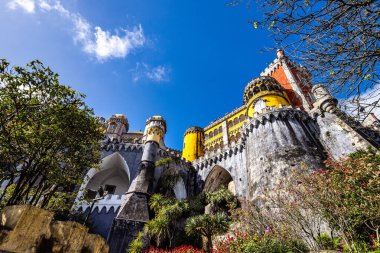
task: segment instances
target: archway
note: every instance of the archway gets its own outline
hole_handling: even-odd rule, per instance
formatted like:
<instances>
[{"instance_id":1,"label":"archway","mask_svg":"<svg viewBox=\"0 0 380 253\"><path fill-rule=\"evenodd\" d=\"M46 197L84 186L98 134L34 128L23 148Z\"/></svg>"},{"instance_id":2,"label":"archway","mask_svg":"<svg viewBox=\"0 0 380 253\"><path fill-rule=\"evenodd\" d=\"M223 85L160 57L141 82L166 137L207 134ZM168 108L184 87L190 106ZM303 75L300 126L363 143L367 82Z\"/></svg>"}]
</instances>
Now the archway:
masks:
<instances>
[{"instance_id":1,"label":"archway","mask_svg":"<svg viewBox=\"0 0 380 253\"><path fill-rule=\"evenodd\" d=\"M233 194L236 194L235 189L235 185L233 179L231 175L227 170L222 167L218 165L215 165L206 178L205 182L204 191L208 192L212 192L220 188L221 187L225 187L229 189Z\"/></svg>"},{"instance_id":2,"label":"archway","mask_svg":"<svg viewBox=\"0 0 380 253\"><path fill-rule=\"evenodd\" d=\"M117 152L108 156L103 159L99 171L94 174L89 180L85 187L85 188L93 190L97 190L102 185L109 194L118 195L123 195L127 192L130 185L130 173L129 168L123 157Z\"/></svg>"}]
</instances>

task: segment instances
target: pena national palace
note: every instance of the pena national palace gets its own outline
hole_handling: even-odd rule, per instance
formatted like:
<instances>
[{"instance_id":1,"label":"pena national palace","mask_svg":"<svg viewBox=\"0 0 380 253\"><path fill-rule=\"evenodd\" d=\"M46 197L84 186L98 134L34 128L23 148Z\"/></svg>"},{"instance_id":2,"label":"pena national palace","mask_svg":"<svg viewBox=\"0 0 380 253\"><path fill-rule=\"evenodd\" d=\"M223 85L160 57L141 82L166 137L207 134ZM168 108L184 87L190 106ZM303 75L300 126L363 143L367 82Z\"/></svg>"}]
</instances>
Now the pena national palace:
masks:
<instances>
[{"instance_id":1,"label":"pena national palace","mask_svg":"<svg viewBox=\"0 0 380 253\"><path fill-rule=\"evenodd\" d=\"M170 123L160 116L153 116L147 119L144 132L131 132L127 116L117 113L107 120L100 118L105 130L104 139L101 143L102 162L99 168L89 168L82 185L76 189L77 196L71 211L90 214L94 234L101 235L108 244L110 253L125 253L134 239L152 217L152 213L149 207L149 198L160 189L164 175L179 175L172 187L172 194L178 199L186 199L204 191L209 193L223 186L240 199L254 201L280 181L288 176L292 170L306 167L310 170L322 168L327 157L338 160L358 150L370 148L377 149L380 145L379 120L371 113L364 124L357 122L338 107L338 100L332 96L324 86L311 84L311 75L306 68L290 59L282 50L278 50L275 60L258 76L247 82L242 93L242 105L232 109L229 113L212 121L208 126L197 126L197 119L193 119L194 126L189 126L183 136L183 151L173 150L165 144L165 135ZM108 195L91 203L80 201L87 191L96 191L102 186ZM158 161L171 158L172 162L162 165Z\"/></svg>"}]
</instances>

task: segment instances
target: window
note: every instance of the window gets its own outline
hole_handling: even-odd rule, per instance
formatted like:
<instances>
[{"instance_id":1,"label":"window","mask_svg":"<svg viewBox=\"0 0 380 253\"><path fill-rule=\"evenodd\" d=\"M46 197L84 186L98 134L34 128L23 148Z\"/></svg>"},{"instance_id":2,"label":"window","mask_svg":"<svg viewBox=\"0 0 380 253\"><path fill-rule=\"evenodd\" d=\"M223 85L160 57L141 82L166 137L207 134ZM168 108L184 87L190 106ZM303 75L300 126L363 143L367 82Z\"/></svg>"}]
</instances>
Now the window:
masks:
<instances>
[{"instance_id":1,"label":"window","mask_svg":"<svg viewBox=\"0 0 380 253\"><path fill-rule=\"evenodd\" d=\"M114 194L116 189L116 186L114 185L105 185L105 191L109 192L107 193L110 194Z\"/></svg>"}]
</instances>

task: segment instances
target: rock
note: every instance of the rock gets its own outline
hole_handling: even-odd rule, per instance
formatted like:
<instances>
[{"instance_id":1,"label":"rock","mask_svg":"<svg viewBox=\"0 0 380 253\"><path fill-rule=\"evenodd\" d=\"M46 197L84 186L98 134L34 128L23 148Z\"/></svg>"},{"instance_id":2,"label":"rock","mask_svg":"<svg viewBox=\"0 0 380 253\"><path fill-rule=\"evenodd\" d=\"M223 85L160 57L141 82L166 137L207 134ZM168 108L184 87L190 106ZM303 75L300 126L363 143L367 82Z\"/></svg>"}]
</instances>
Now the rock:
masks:
<instances>
[{"instance_id":1,"label":"rock","mask_svg":"<svg viewBox=\"0 0 380 253\"><path fill-rule=\"evenodd\" d=\"M35 207L25 205L5 207L1 215L2 218L1 223L2 229L0 232L3 238L0 242L0 252L45 253L80 253L84 252L89 253L104 253L108 252L108 246L105 241L101 236L88 233L88 228L76 222L66 221L53 221L54 214L52 212Z\"/></svg>"}]
</instances>

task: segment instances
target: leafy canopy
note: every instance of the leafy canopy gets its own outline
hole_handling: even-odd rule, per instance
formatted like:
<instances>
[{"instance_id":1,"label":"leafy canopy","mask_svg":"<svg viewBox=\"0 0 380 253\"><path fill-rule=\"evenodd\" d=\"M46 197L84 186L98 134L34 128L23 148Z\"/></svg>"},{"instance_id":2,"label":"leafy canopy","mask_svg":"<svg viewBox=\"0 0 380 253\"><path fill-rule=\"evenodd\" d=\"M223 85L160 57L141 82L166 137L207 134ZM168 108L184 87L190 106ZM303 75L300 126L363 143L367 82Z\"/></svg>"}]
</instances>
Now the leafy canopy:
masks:
<instances>
[{"instance_id":1,"label":"leafy canopy","mask_svg":"<svg viewBox=\"0 0 380 253\"><path fill-rule=\"evenodd\" d=\"M0 63L0 155L1 179L8 182L5 190L0 197L0 205L27 204L36 205L53 209L70 206L69 201L72 197L69 193L77 185L81 183L84 171L98 163L99 159L99 142L102 138L101 127L98 121L93 115L92 109L87 106L84 101L85 96L68 87L59 83L58 75L45 66L39 61L32 61L24 67L15 66L10 68L10 63L3 59Z\"/></svg>"}]
</instances>

